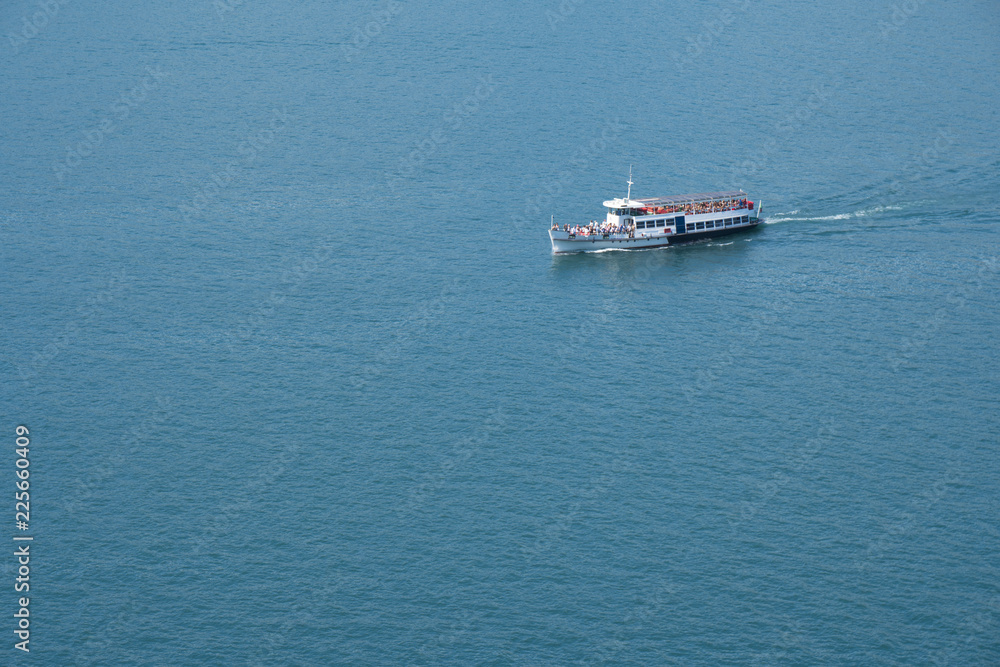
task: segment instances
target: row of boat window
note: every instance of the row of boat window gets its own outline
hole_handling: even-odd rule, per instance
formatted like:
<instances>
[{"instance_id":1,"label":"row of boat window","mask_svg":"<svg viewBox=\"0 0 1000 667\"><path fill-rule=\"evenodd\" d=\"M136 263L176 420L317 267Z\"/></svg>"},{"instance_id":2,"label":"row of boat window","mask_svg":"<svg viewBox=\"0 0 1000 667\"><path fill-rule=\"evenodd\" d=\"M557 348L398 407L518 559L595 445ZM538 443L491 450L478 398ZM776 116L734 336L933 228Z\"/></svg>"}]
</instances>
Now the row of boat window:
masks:
<instances>
[{"instance_id":1,"label":"row of boat window","mask_svg":"<svg viewBox=\"0 0 1000 667\"><path fill-rule=\"evenodd\" d=\"M729 218L722 220L692 223L686 223L686 231L691 231L716 228L749 222L749 216L741 216L743 217ZM642 221L636 221L636 229L648 229L661 228L665 226L667 222L673 223L673 220L661 219L656 220Z\"/></svg>"},{"instance_id":2,"label":"row of boat window","mask_svg":"<svg viewBox=\"0 0 1000 667\"><path fill-rule=\"evenodd\" d=\"M667 219L656 219L658 220L640 221L635 221L636 229L652 229L658 227L664 227L668 221ZM670 219L669 222L673 224L673 219Z\"/></svg>"},{"instance_id":3,"label":"row of boat window","mask_svg":"<svg viewBox=\"0 0 1000 667\"><path fill-rule=\"evenodd\" d=\"M697 230L717 228L725 226L731 226L735 224L748 223L749 221L749 216L741 216L743 217L729 218L724 220L690 223L686 223L686 231L690 232Z\"/></svg>"}]
</instances>

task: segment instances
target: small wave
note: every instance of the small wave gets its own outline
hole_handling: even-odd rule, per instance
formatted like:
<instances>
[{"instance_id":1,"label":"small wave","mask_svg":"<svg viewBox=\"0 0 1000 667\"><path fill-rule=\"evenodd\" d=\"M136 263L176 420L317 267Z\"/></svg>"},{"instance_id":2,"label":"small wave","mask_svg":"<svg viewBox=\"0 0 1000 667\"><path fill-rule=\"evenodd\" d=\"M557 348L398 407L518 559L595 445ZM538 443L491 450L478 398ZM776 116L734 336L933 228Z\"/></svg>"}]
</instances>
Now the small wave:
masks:
<instances>
[{"instance_id":1,"label":"small wave","mask_svg":"<svg viewBox=\"0 0 1000 667\"><path fill-rule=\"evenodd\" d=\"M900 205L878 205L855 212L855 217L863 217L872 213L878 213L890 210L900 210L904 207Z\"/></svg>"},{"instance_id":2,"label":"small wave","mask_svg":"<svg viewBox=\"0 0 1000 667\"><path fill-rule=\"evenodd\" d=\"M854 214L848 213L829 216L809 217L785 217L765 218L764 223L767 224L772 224L791 221L815 221L838 220L854 217Z\"/></svg>"}]
</instances>

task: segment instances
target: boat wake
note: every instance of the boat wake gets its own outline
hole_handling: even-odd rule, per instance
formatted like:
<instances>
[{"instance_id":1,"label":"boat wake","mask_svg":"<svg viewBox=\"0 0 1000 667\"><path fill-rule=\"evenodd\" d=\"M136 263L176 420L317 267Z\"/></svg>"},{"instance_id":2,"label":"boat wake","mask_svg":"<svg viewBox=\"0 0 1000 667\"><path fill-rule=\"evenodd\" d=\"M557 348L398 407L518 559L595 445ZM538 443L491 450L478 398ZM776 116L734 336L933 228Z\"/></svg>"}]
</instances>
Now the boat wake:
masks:
<instances>
[{"instance_id":1,"label":"boat wake","mask_svg":"<svg viewBox=\"0 0 1000 667\"><path fill-rule=\"evenodd\" d=\"M896 205L890 205L888 206L875 206L848 213L825 216L795 217L781 217L784 216L793 216L798 212L797 210L784 214L778 214L774 217L765 217L763 224L774 224L792 221L823 221L840 220L865 217L885 211L892 210L900 210L904 207Z\"/></svg>"}]
</instances>

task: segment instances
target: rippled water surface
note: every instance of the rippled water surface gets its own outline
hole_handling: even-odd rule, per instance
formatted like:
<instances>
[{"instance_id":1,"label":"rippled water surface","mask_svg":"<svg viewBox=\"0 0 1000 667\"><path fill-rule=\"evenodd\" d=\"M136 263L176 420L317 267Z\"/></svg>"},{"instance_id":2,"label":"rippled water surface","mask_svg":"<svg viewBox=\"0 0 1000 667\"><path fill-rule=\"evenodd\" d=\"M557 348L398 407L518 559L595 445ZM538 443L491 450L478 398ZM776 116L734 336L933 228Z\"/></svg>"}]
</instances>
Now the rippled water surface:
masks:
<instances>
[{"instance_id":1,"label":"rippled water surface","mask_svg":"<svg viewBox=\"0 0 1000 667\"><path fill-rule=\"evenodd\" d=\"M13 1L0 8L0 239L4 429L11 450L17 423L31 428L31 655L13 649L12 620L0 624L7 662L19 664L994 664L1000 662L998 362L1000 14L994 2L904 3L655 2L359 3L176 2L161 6ZM545 227L597 218L602 200L623 195L630 164L638 197L741 188L763 202L767 225L713 242L653 251L552 257ZM14 558L2 564L3 609L16 610ZM2 485L13 491L14 453L8 454Z\"/></svg>"}]
</instances>

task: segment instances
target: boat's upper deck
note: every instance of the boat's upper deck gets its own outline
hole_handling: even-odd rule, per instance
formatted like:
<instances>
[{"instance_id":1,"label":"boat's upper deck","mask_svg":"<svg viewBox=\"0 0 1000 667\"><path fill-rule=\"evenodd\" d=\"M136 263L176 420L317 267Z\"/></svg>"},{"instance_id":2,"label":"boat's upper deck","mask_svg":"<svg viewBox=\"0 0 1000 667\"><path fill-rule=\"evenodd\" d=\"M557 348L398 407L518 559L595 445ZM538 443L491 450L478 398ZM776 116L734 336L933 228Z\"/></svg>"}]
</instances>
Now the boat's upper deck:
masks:
<instances>
[{"instance_id":1,"label":"boat's upper deck","mask_svg":"<svg viewBox=\"0 0 1000 667\"><path fill-rule=\"evenodd\" d=\"M653 198L635 199L616 198L602 203L606 208L619 209L645 209L667 207L682 207L725 200L744 199L748 196L746 192L740 191L729 191L702 193Z\"/></svg>"},{"instance_id":2,"label":"boat's upper deck","mask_svg":"<svg viewBox=\"0 0 1000 667\"><path fill-rule=\"evenodd\" d=\"M715 192L657 198L633 199L617 199L604 202L607 209L607 222L612 224L638 222L646 219L650 216L675 215L694 216L726 211L753 209L753 205L746 192L741 191Z\"/></svg>"}]
</instances>

